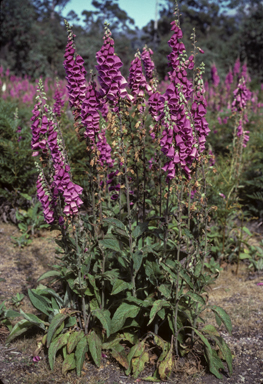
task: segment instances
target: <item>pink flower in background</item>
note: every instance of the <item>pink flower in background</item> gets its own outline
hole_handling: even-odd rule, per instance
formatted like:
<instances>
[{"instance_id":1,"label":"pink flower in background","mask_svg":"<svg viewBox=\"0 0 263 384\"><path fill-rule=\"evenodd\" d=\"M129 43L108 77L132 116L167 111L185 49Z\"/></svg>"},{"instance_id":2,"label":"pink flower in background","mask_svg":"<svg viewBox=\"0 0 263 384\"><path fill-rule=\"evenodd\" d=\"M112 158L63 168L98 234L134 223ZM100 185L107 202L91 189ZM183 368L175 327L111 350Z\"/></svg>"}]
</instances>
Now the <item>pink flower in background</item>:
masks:
<instances>
[{"instance_id":1,"label":"pink flower in background","mask_svg":"<svg viewBox=\"0 0 263 384\"><path fill-rule=\"evenodd\" d=\"M222 193L218 193L220 194L218 195L224 199L227 197Z\"/></svg>"},{"instance_id":2,"label":"pink flower in background","mask_svg":"<svg viewBox=\"0 0 263 384\"><path fill-rule=\"evenodd\" d=\"M217 69L215 64L213 64L211 68L211 77L212 83L216 88L219 85L220 81L220 77L218 76Z\"/></svg>"}]
</instances>

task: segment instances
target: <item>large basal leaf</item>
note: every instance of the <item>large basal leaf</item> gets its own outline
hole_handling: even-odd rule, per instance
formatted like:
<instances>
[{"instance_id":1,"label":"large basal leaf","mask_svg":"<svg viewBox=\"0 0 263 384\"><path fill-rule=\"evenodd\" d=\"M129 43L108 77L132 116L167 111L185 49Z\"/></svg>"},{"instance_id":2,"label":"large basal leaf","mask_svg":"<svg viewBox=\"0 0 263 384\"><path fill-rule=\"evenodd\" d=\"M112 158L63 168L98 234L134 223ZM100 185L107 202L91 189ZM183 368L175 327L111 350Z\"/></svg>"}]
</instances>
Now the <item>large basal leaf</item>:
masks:
<instances>
[{"instance_id":1,"label":"large basal leaf","mask_svg":"<svg viewBox=\"0 0 263 384\"><path fill-rule=\"evenodd\" d=\"M85 337L84 332L82 331L75 331L71 333L68 339L67 346L67 350L68 354L71 354L81 339Z\"/></svg>"},{"instance_id":2,"label":"large basal leaf","mask_svg":"<svg viewBox=\"0 0 263 384\"><path fill-rule=\"evenodd\" d=\"M141 309L137 306L126 303L122 303L117 309L114 314L112 320L111 330L111 334L118 332L123 326L125 324L125 320L128 318L135 318L138 314L140 310Z\"/></svg>"},{"instance_id":3,"label":"large basal leaf","mask_svg":"<svg viewBox=\"0 0 263 384\"><path fill-rule=\"evenodd\" d=\"M5 312L4 317L7 318L15 318L20 316L20 313L11 309L9 309Z\"/></svg>"},{"instance_id":4,"label":"large basal leaf","mask_svg":"<svg viewBox=\"0 0 263 384\"><path fill-rule=\"evenodd\" d=\"M99 366L100 368L101 360L101 354L102 344L101 340L94 330L88 336L87 338L88 342L89 350L94 361L98 368Z\"/></svg>"},{"instance_id":5,"label":"large basal leaf","mask_svg":"<svg viewBox=\"0 0 263 384\"><path fill-rule=\"evenodd\" d=\"M214 305L210 305L212 306L209 306L213 312L215 312L222 321L225 326L227 330L231 335L232 332L232 325L231 320L229 316L225 311L223 308Z\"/></svg>"},{"instance_id":6,"label":"large basal leaf","mask_svg":"<svg viewBox=\"0 0 263 384\"><path fill-rule=\"evenodd\" d=\"M21 309L20 308L20 313L22 314L24 318L32 323L32 325L35 325L39 327L43 330L45 330L47 324L48 325L50 324L48 323L43 321L36 316L37 315L31 314L27 314Z\"/></svg>"},{"instance_id":7,"label":"large basal leaf","mask_svg":"<svg viewBox=\"0 0 263 384\"><path fill-rule=\"evenodd\" d=\"M212 348L209 342L205 336L203 336L201 332L200 332L196 329L193 328L194 332L197 334L204 344L205 346L206 355L209 367L210 372L214 374L217 378L222 379L223 376L219 373L218 362L218 358L216 358L214 357Z\"/></svg>"},{"instance_id":8,"label":"large basal leaf","mask_svg":"<svg viewBox=\"0 0 263 384\"><path fill-rule=\"evenodd\" d=\"M67 354L63 362L62 367L62 374L65 375L67 371L68 371L72 370L76 368L76 364L75 355L76 354L72 353L69 355Z\"/></svg>"},{"instance_id":9,"label":"large basal leaf","mask_svg":"<svg viewBox=\"0 0 263 384\"><path fill-rule=\"evenodd\" d=\"M110 311L108 310L97 309L93 311L92 310L92 315L96 317L101 323L106 332L107 337L111 336L110 335L111 325Z\"/></svg>"},{"instance_id":10,"label":"large basal leaf","mask_svg":"<svg viewBox=\"0 0 263 384\"><path fill-rule=\"evenodd\" d=\"M50 308L48 303L47 300L33 291L29 289L28 292L29 298L34 307L40 311L48 316L50 316L49 315L51 308Z\"/></svg>"},{"instance_id":11,"label":"large basal leaf","mask_svg":"<svg viewBox=\"0 0 263 384\"><path fill-rule=\"evenodd\" d=\"M46 272L39 277L37 281L40 281L50 277L55 277L53 276L60 277L61 275L61 273L62 272L53 270L51 271Z\"/></svg>"},{"instance_id":12,"label":"large basal leaf","mask_svg":"<svg viewBox=\"0 0 263 384\"><path fill-rule=\"evenodd\" d=\"M159 363L158 370L160 377L162 380L166 380L171 374L173 367L174 364L173 359L173 342L170 347L169 351L164 358L159 364L160 358L158 362Z\"/></svg>"},{"instance_id":13,"label":"large basal leaf","mask_svg":"<svg viewBox=\"0 0 263 384\"><path fill-rule=\"evenodd\" d=\"M127 360L127 356L125 350L123 346L119 344L115 344L111 349L111 353L114 358L126 369L128 369L129 365Z\"/></svg>"},{"instance_id":14,"label":"large basal leaf","mask_svg":"<svg viewBox=\"0 0 263 384\"><path fill-rule=\"evenodd\" d=\"M15 325L9 335L6 341L6 343L8 343L12 340L18 336L19 336L25 332L34 325L29 321L25 319L22 319L22 320L15 324Z\"/></svg>"},{"instance_id":15,"label":"large basal leaf","mask_svg":"<svg viewBox=\"0 0 263 384\"><path fill-rule=\"evenodd\" d=\"M76 358L76 367L77 375L79 376L81 375L81 371L84 363L85 357L85 355L88 351L88 344L87 337L83 337L79 342L77 345L75 354Z\"/></svg>"},{"instance_id":16,"label":"large basal leaf","mask_svg":"<svg viewBox=\"0 0 263 384\"><path fill-rule=\"evenodd\" d=\"M48 356L49 364L52 371L54 367L54 365L55 359L57 351L61 348L67 344L67 341L70 334L68 331L66 334L62 334L57 337L57 338L53 340L48 349Z\"/></svg>"},{"instance_id":17,"label":"large basal leaf","mask_svg":"<svg viewBox=\"0 0 263 384\"><path fill-rule=\"evenodd\" d=\"M226 343L222 337L218 336L213 337L212 335L213 340L215 341L219 348L222 354L224 359L227 363L230 376L233 372L232 363L232 355L231 351Z\"/></svg>"},{"instance_id":18,"label":"large basal leaf","mask_svg":"<svg viewBox=\"0 0 263 384\"><path fill-rule=\"evenodd\" d=\"M139 375L143 370L145 366L145 364L149 362L149 356L148 352L144 351L139 357L136 357L132 359L132 364L133 376L136 380L137 379Z\"/></svg>"},{"instance_id":19,"label":"large basal leaf","mask_svg":"<svg viewBox=\"0 0 263 384\"><path fill-rule=\"evenodd\" d=\"M47 335L47 347L49 347L53 336L55 332L57 329L61 324L69 315L67 314L57 313L53 318L50 324Z\"/></svg>"},{"instance_id":20,"label":"large basal leaf","mask_svg":"<svg viewBox=\"0 0 263 384\"><path fill-rule=\"evenodd\" d=\"M125 371L126 375L129 375L131 373L132 367L132 359L138 357L142 355L145 349L144 339L142 341L138 343L131 348L129 353L127 357L127 359L129 366L127 370Z\"/></svg>"}]
</instances>

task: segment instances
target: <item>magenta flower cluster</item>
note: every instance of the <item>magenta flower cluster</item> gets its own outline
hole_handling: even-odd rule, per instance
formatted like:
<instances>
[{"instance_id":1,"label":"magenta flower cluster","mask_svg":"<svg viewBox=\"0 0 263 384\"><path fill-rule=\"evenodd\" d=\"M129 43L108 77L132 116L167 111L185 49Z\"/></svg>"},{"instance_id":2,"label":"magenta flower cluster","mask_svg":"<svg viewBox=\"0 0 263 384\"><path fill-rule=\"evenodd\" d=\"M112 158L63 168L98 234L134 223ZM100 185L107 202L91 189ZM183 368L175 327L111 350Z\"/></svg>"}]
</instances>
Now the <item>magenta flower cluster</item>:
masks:
<instances>
[{"instance_id":1,"label":"magenta flower cluster","mask_svg":"<svg viewBox=\"0 0 263 384\"><path fill-rule=\"evenodd\" d=\"M61 116L61 110L63 107L65 103L66 102L62 99L62 95L58 88L57 88L55 92L54 98L55 102L53 106L53 113L57 116L55 117L60 118Z\"/></svg>"},{"instance_id":2,"label":"magenta flower cluster","mask_svg":"<svg viewBox=\"0 0 263 384\"><path fill-rule=\"evenodd\" d=\"M135 54L135 58L134 59L131 63L129 76L128 81L131 92L135 99L144 97L144 90L145 88L150 96L152 92L151 86L147 84L146 79L143 73L141 60L138 54Z\"/></svg>"},{"instance_id":3,"label":"magenta flower cluster","mask_svg":"<svg viewBox=\"0 0 263 384\"><path fill-rule=\"evenodd\" d=\"M101 99L105 101L109 101L114 111L118 113L118 109L117 105L119 98L124 99L132 100L132 97L128 93L126 89L127 85L127 82L120 72L120 68L124 65L116 54L115 56L114 45L114 41L111 37L111 32L107 30L105 32L103 45L100 50L96 53L96 57L98 65L95 66L98 72L98 79L100 86L100 95Z\"/></svg>"},{"instance_id":4,"label":"magenta flower cluster","mask_svg":"<svg viewBox=\"0 0 263 384\"><path fill-rule=\"evenodd\" d=\"M248 99L249 101L251 97L251 93L250 90L246 87L246 83L244 78L241 78L239 81L237 88L234 91L234 99L232 103L232 112L239 112L243 110L246 106Z\"/></svg>"},{"instance_id":5,"label":"magenta flower cluster","mask_svg":"<svg viewBox=\"0 0 263 384\"><path fill-rule=\"evenodd\" d=\"M69 96L69 101L70 105L73 109L75 120L77 119L80 112L82 102L85 98L85 92L87 87L85 78L86 72L84 66L84 62L83 58L79 55L75 55L74 36L71 30L69 30L68 35L68 41L67 43L64 57L65 59L63 64L66 72L67 87Z\"/></svg>"},{"instance_id":6,"label":"magenta flower cluster","mask_svg":"<svg viewBox=\"0 0 263 384\"><path fill-rule=\"evenodd\" d=\"M31 144L33 151L33 156L37 156L41 153L44 158L51 157L53 169L53 175L49 186L44 183L44 174L40 175L37 187L39 200L43 207L46 221L50 223L54 220L54 209L57 204L57 200L59 193L63 196L64 204L65 204L63 212L67 215L75 215L78 211L79 206L83 203L79 196L82 192L82 188L72 182L70 175L70 168L67 163L62 145L62 141L58 134L57 126L55 124L52 118L51 112L45 107L43 108L41 101L38 101L33 110L33 115L31 119L33 122L31 126L32 134L32 139Z\"/></svg>"},{"instance_id":7,"label":"magenta flower cluster","mask_svg":"<svg viewBox=\"0 0 263 384\"><path fill-rule=\"evenodd\" d=\"M172 52L168 57L170 66L173 68L169 74L171 83L167 88L165 94L161 95L156 91L149 99L149 110L155 120L160 122L165 128L162 133L160 141L161 151L167 156L169 160L162 169L167 172L167 182L175 177L177 167L182 169L190 179L190 171L189 167L195 159L198 159L199 153L203 151L205 146L206 137L209 131L208 124L205 119L206 109L206 105L202 80L196 91L190 112L187 108L187 104L193 92L193 88L192 83L188 80L186 68L193 68L193 56L185 61L185 45L179 41L183 35L181 30L174 21L171 28L174 33L168 43L172 48ZM191 116L194 122L195 128L192 123Z\"/></svg>"},{"instance_id":8,"label":"magenta flower cluster","mask_svg":"<svg viewBox=\"0 0 263 384\"><path fill-rule=\"evenodd\" d=\"M147 80L151 80L153 79L153 75L155 68L155 66L151 58L152 54L153 56L153 51L150 49L146 47L144 47L141 55L141 59L143 63L145 69L146 77Z\"/></svg>"}]
</instances>

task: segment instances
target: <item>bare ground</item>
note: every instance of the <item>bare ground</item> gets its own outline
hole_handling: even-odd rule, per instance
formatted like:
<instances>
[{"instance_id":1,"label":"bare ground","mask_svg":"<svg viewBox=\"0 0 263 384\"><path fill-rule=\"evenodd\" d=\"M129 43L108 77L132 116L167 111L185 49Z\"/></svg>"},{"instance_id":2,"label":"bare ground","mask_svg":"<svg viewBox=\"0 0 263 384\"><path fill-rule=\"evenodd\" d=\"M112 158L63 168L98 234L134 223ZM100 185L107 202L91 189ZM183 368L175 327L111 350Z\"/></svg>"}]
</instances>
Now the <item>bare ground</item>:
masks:
<instances>
[{"instance_id":1,"label":"bare ground","mask_svg":"<svg viewBox=\"0 0 263 384\"><path fill-rule=\"evenodd\" d=\"M223 307L231 316L233 327L233 332L231 336L226 333L223 326L220 330L222 335L228 343L234 356L233 365L234 374L229 378L226 372L221 380L206 372L201 363L181 360L177 362L177 369L169 383L192 384L263 384L263 287L256 284L263 281L263 274L255 273L249 273L246 267L242 266L238 275L234 275L234 268L229 265L221 274L212 288L210 294L210 303ZM84 365L81 378L76 377L75 371L68 373L66 377L61 375L61 361L58 357L53 373L49 369L45 355L41 352L41 360L35 364L32 359L36 345L37 337L35 333L28 334L6 346L4 342L8 334L8 330L4 326L0 326L0 384L14 384L18 383L33 384L47 384L51 383L64 384L111 384L144 382L142 380L126 377L121 367L108 357L103 359L101 367L97 368L88 360ZM18 292L27 295L27 289L37 287L37 278L55 262L55 231L43 233L41 237L35 238L30 246L20 249L12 244L10 236L18 236L19 232L13 225L0 223L0 278L5 280L0 282L0 303L5 299L8 307L10 298ZM26 295L22 303L22 309L26 312L33 310ZM149 365L146 375L150 375L154 368ZM211 318L210 322L215 321Z\"/></svg>"}]
</instances>

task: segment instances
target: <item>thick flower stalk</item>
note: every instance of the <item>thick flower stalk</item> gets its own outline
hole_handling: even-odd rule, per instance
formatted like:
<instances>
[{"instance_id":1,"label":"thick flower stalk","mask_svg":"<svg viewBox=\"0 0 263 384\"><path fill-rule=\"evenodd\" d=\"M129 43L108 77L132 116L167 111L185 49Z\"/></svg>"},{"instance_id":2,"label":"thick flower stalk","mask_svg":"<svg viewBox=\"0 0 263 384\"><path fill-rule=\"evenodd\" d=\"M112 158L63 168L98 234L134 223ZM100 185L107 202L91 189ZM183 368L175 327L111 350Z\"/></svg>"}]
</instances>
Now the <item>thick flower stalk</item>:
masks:
<instances>
[{"instance_id":1,"label":"thick flower stalk","mask_svg":"<svg viewBox=\"0 0 263 384\"><path fill-rule=\"evenodd\" d=\"M131 64L130 68L130 72L128 80L129 86L131 90L131 92L135 99L136 100L139 98L144 98L145 95L144 90L145 88L149 94L153 93L151 87L147 84L146 79L143 73L142 69L142 65L140 55L139 53L136 53L134 59Z\"/></svg>"},{"instance_id":2,"label":"thick flower stalk","mask_svg":"<svg viewBox=\"0 0 263 384\"><path fill-rule=\"evenodd\" d=\"M100 91L100 96L103 101L108 101L115 112L118 112L119 108L117 106L119 99L127 99L131 101L132 97L128 93L126 89L127 85L127 82L120 72L120 68L124 65L123 64L119 57L115 54L114 45L114 41L111 37L111 33L108 27L107 23L105 23L105 28L104 41L103 45L100 50L96 53L96 57L98 65L95 66L98 72L98 80L101 88Z\"/></svg>"}]
</instances>

